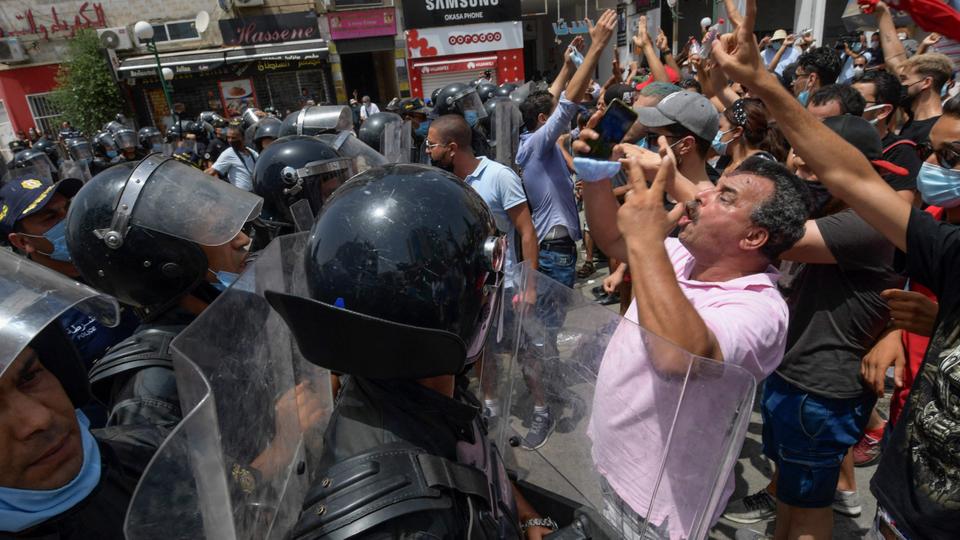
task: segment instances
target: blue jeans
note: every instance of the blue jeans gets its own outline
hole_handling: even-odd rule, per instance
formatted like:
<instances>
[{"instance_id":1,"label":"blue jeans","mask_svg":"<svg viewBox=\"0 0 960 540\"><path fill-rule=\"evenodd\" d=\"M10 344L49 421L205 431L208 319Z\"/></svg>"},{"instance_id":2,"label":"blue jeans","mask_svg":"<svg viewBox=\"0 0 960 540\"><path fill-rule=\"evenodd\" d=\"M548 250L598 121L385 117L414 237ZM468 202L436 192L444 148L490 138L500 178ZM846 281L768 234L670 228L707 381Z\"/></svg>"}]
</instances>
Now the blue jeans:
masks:
<instances>
[{"instance_id":1,"label":"blue jeans","mask_svg":"<svg viewBox=\"0 0 960 540\"><path fill-rule=\"evenodd\" d=\"M827 398L810 393L795 386L775 373L765 380L761 408L763 423L763 452L778 466L777 499L788 505L805 508L825 508L832 504L842 461L848 449L858 442L863 433L875 401L873 394L865 392L861 397L846 399Z\"/></svg>"},{"instance_id":2,"label":"blue jeans","mask_svg":"<svg viewBox=\"0 0 960 540\"><path fill-rule=\"evenodd\" d=\"M538 260L539 272L568 287L573 288L576 277L576 270L577 252L576 245L572 244L570 252L561 252L542 249L539 250Z\"/></svg>"}]
</instances>

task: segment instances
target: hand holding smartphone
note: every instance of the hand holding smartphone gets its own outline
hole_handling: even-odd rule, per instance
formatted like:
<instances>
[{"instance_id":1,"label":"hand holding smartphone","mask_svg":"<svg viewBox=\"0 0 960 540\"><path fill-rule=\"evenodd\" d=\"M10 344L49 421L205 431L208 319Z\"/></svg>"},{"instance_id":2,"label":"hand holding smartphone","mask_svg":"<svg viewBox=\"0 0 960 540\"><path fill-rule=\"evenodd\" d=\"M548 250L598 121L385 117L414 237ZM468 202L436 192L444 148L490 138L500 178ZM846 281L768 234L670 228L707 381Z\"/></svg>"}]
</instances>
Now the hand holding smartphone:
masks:
<instances>
[{"instance_id":1,"label":"hand holding smartphone","mask_svg":"<svg viewBox=\"0 0 960 540\"><path fill-rule=\"evenodd\" d=\"M599 136L596 140L587 141L591 151L586 155L592 159L603 160L608 160L612 153L613 147L620 143L627 132L637 119L637 113L620 99L615 99L609 104L595 129Z\"/></svg>"}]
</instances>

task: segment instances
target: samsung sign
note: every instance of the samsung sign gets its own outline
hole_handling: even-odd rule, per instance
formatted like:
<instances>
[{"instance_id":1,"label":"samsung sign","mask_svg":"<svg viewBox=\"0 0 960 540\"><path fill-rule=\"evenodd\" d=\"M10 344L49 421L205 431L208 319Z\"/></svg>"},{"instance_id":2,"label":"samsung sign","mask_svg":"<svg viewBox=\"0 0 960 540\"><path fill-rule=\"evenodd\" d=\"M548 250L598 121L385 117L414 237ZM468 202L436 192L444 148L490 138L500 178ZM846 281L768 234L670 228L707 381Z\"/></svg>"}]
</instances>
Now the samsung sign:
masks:
<instances>
[{"instance_id":1,"label":"samsung sign","mask_svg":"<svg viewBox=\"0 0 960 540\"><path fill-rule=\"evenodd\" d=\"M427 28L445 26L512 21L520 20L521 14L520 0L405 0L403 4L404 21L407 29Z\"/></svg>"}]
</instances>

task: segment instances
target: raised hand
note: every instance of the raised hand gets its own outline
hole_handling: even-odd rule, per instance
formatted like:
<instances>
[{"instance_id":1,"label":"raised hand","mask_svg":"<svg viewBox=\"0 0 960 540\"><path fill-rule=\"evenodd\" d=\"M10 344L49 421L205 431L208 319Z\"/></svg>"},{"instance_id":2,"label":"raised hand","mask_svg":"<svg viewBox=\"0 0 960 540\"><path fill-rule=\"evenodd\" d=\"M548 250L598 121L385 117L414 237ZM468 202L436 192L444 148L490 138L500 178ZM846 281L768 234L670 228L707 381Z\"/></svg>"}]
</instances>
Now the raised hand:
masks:
<instances>
[{"instance_id":1,"label":"raised hand","mask_svg":"<svg viewBox=\"0 0 960 540\"><path fill-rule=\"evenodd\" d=\"M616 31L617 23L617 15L615 10L606 10L600 17L595 25L588 20L589 32L591 39L591 48L605 48L607 44Z\"/></svg>"},{"instance_id":2,"label":"raised hand","mask_svg":"<svg viewBox=\"0 0 960 540\"><path fill-rule=\"evenodd\" d=\"M724 35L713 43L713 57L727 76L734 81L750 86L755 84L763 77L770 77L774 76L766 69L760 55L760 50L753 33L757 10L756 5L756 0L746 0L746 12L741 23L733 33Z\"/></svg>"},{"instance_id":3,"label":"raised hand","mask_svg":"<svg viewBox=\"0 0 960 540\"><path fill-rule=\"evenodd\" d=\"M735 29L741 25L743 21L743 16L739 12L736 4L736 0L724 0L725 7L727 12L728 19L731 23Z\"/></svg>"},{"instance_id":4,"label":"raised hand","mask_svg":"<svg viewBox=\"0 0 960 540\"><path fill-rule=\"evenodd\" d=\"M647 19L645 15L642 15L639 19L636 35L633 38L634 45L639 48L643 48L650 40L647 28Z\"/></svg>"},{"instance_id":5,"label":"raised hand","mask_svg":"<svg viewBox=\"0 0 960 540\"><path fill-rule=\"evenodd\" d=\"M662 29L659 29L655 44L658 49L663 52L666 53L670 48L668 40Z\"/></svg>"},{"instance_id":6,"label":"raised hand","mask_svg":"<svg viewBox=\"0 0 960 540\"><path fill-rule=\"evenodd\" d=\"M685 206L681 204L676 205L671 211L667 212L662 204L666 185L674 180L677 171L676 160L665 137L660 137L659 144L661 149L662 165L648 188L642 167L636 157L626 158L621 160L630 181L631 190L626 194L624 203L617 212L618 227L625 240L641 237L646 241L661 243L674 228L683 214Z\"/></svg>"}]
</instances>

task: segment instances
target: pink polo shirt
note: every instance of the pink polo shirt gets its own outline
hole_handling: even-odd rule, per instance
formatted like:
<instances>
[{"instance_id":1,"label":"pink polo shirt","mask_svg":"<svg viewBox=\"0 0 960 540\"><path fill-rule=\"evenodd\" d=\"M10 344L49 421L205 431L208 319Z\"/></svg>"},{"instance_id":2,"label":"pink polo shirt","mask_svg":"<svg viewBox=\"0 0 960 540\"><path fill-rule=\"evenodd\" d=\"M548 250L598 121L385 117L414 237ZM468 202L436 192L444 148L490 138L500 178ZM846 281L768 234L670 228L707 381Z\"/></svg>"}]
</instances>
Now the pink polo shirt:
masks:
<instances>
[{"instance_id":1,"label":"pink polo shirt","mask_svg":"<svg viewBox=\"0 0 960 540\"><path fill-rule=\"evenodd\" d=\"M656 507L651 515L647 515L656 480L661 455L679 395L680 383L664 381L651 367L646 355L647 347L636 324L622 323L611 339L599 369L590 424L588 432L593 442L593 458L598 471L632 509L655 524L667 523L671 538L689 537L690 511L681 509L703 506L706 471L697 470L696 456L705 451L697 437L697 427L724 429L711 424L710 396L705 395L683 411L681 421L689 428L676 432L670 464L661 481ZM676 239L668 238L665 245L681 288L717 339L725 361L741 366L760 381L775 370L784 355L788 321L788 308L776 286L778 272L771 266L767 271L724 282L704 282L688 279L694 264L693 256ZM717 520L734 488L731 469L721 474L727 481L713 521ZM626 314L626 320L637 322L636 298Z\"/></svg>"}]
</instances>

